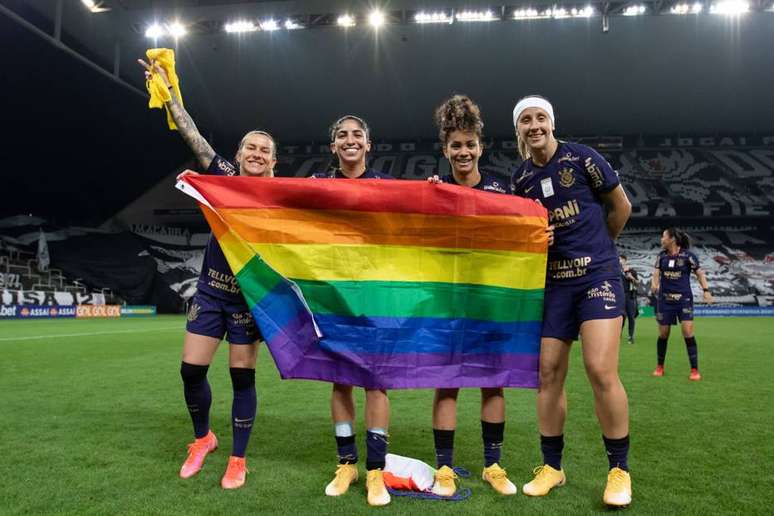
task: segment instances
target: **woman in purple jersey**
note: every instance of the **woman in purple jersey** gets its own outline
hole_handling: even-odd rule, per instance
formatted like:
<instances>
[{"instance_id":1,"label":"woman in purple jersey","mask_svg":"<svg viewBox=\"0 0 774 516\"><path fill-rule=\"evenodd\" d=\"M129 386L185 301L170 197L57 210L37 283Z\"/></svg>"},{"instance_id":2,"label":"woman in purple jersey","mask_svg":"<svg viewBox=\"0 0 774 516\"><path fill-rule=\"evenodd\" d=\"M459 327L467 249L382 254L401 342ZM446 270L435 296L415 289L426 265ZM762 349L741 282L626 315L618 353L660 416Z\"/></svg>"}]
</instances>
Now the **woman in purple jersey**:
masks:
<instances>
[{"instance_id":1,"label":"woman in purple jersey","mask_svg":"<svg viewBox=\"0 0 774 516\"><path fill-rule=\"evenodd\" d=\"M195 441L188 445L188 455L180 471L181 478L189 478L200 471L207 455L217 448L217 439L209 426L209 411L211 403L211 392L207 377L208 369L221 340L226 336L229 343L229 367L233 390L232 415L233 445L227 468L221 482L223 489L235 489L244 485L246 474L245 454L256 412L255 368L260 335L235 278L217 242L211 235L205 253L196 293L190 303L180 371L184 387L184 395L194 429ZM171 98L166 105L181 135L208 173L219 175L241 175L253 177L272 177L276 158L276 145L272 137L264 131L251 131L244 136L239 145L234 165L216 154L199 132L190 116L176 97L166 73L159 65L138 60L146 70L146 77L157 73L170 90Z\"/></svg>"},{"instance_id":2,"label":"woman in purple jersey","mask_svg":"<svg viewBox=\"0 0 774 516\"><path fill-rule=\"evenodd\" d=\"M651 284L651 291L657 296L656 316L659 328L659 335L657 343L657 366L652 375L659 377L664 376L664 365L670 329L679 319L683 337L685 341L691 369L689 379L695 381L702 380L698 368L698 354L693 325L693 298L690 282L690 273L694 273L703 291L704 302L713 303L713 298L710 292L705 273L701 268L697 256L690 251L690 239L686 233L676 228L668 228L662 233L660 242L663 250L659 254L655 263Z\"/></svg>"},{"instance_id":3,"label":"woman in purple jersey","mask_svg":"<svg viewBox=\"0 0 774 516\"><path fill-rule=\"evenodd\" d=\"M452 173L442 179L437 176L429 177L429 182L444 182L491 192L508 193L499 180L480 172L478 164L483 152L482 132L483 126L479 108L468 96L456 95L443 102L435 111L435 118L444 155L451 165ZM517 488L507 477L506 471L499 465L505 425L505 404L503 388L481 388L481 424L484 460L483 478L498 492L505 495L511 495L517 493ZM453 453L457 414L458 388L436 388L433 404L433 431L437 468L432 492L441 496L452 496L456 491L456 475L453 470Z\"/></svg>"},{"instance_id":4,"label":"woman in purple jersey","mask_svg":"<svg viewBox=\"0 0 774 516\"><path fill-rule=\"evenodd\" d=\"M367 153L371 150L370 129L363 119L354 115L345 115L334 122L330 128L330 148L338 163L328 171L312 174L312 178L371 179L392 179L392 176L368 168L366 163ZM390 496L382 479L388 443L388 432L390 413L389 399L385 390L377 389L365 389L365 411L367 456L366 461L367 476L366 483L368 504L375 506L390 504ZM358 452L355 439L354 422L356 413L353 394L353 386L334 383L331 398L331 412L337 446L338 464L334 477L324 489L327 496L339 496L347 492L351 484L358 479Z\"/></svg>"},{"instance_id":5,"label":"woman in purple jersey","mask_svg":"<svg viewBox=\"0 0 774 516\"><path fill-rule=\"evenodd\" d=\"M617 254L613 240L620 234L631 212L631 206L614 170L598 153L583 145L557 141L554 135L555 121L553 107L544 97L530 96L520 100L514 108L513 118L519 150L524 161L512 177L513 193L540 201L548 210L550 223L556 226L554 244L549 248L540 357L540 384L537 397L537 411L544 464L535 470L535 479L523 486L524 493L533 496L545 496L553 487L563 485L567 477L561 467L566 409L565 381L571 344L580 334L584 364L594 394L595 406L609 460L609 472L603 501L610 506L627 506L631 501L631 481L628 471L629 424L627 396L618 374L619 337L621 330L624 297Z\"/></svg>"}]
</instances>

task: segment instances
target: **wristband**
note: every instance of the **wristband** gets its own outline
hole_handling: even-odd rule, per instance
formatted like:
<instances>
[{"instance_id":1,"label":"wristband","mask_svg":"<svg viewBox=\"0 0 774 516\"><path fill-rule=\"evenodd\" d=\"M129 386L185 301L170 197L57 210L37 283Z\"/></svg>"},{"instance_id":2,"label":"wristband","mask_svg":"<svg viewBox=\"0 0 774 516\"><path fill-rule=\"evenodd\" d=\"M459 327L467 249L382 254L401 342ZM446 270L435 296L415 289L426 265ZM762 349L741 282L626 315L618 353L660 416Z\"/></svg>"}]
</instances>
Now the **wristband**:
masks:
<instances>
[{"instance_id":1,"label":"wristband","mask_svg":"<svg viewBox=\"0 0 774 516\"><path fill-rule=\"evenodd\" d=\"M703 288L703 292L705 292L709 293L710 291L710 289L708 288Z\"/></svg>"}]
</instances>

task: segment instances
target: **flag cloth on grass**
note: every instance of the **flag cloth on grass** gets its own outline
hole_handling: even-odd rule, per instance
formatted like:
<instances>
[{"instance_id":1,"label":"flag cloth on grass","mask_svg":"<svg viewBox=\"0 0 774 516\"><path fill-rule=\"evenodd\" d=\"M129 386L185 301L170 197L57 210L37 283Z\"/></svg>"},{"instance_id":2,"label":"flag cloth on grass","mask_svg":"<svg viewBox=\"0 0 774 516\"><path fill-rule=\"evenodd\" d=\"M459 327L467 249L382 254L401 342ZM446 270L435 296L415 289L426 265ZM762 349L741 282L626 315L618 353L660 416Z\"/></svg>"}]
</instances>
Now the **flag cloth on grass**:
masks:
<instances>
[{"instance_id":1,"label":"flag cloth on grass","mask_svg":"<svg viewBox=\"0 0 774 516\"><path fill-rule=\"evenodd\" d=\"M467 387L536 387L547 246L545 209L530 200L450 185L414 181L186 176L179 184L180 189L197 199L233 271L283 378L306 378L374 388Z\"/></svg>"}]
</instances>

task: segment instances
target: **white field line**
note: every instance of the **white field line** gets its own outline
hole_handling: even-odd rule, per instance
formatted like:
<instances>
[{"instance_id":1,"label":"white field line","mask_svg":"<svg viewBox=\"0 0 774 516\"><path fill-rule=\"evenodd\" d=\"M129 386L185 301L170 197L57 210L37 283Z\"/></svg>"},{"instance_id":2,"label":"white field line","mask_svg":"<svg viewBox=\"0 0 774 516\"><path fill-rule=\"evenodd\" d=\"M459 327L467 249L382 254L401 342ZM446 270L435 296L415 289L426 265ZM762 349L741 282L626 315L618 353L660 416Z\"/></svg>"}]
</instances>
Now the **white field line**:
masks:
<instances>
[{"instance_id":1,"label":"white field line","mask_svg":"<svg viewBox=\"0 0 774 516\"><path fill-rule=\"evenodd\" d=\"M52 334L31 336L5 337L0 338L0 342L5 341L15 341L34 340L55 338L76 337L90 336L107 335L129 333L139 333L176 330L184 330L184 326L177 326L173 327L165 327L142 330L130 329L132 330L120 330L96 332L87 332L63 334Z\"/></svg>"}]
</instances>

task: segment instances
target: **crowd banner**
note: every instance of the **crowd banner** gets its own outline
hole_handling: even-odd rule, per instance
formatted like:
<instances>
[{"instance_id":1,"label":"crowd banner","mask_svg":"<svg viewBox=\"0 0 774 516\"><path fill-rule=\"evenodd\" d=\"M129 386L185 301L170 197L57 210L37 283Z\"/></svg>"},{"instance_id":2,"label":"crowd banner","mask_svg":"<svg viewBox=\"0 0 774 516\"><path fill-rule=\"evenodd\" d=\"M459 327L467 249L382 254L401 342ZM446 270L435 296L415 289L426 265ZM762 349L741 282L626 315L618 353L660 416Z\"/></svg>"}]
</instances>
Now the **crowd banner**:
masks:
<instances>
[{"instance_id":1,"label":"crowd banner","mask_svg":"<svg viewBox=\"0 0 774 516\"><path fill-rule=\"evenodd\" d=\"M84 293L64 291L49 291L27 290L2 289L0 292L0 304L9 305L41 305L60 306L82 305L91 304L96 305L105 304L106 300L105 295L101 293Z\"/></svg>"},{"instance_id":2,"label":"crowd banner","mask_svg":"<svg viewBox=\"0 0 774 516\"><path fill-rule=\"evenodd\" d=\"M362 180L314 180L294 178L255 179L238 177L186 176L177 187L197 199L225 255L283 377L315 379L371 388L469 387L536 387L547 250L547 210L533 201L451 185L412 181Z\"/></svg>"}]
</instances>

